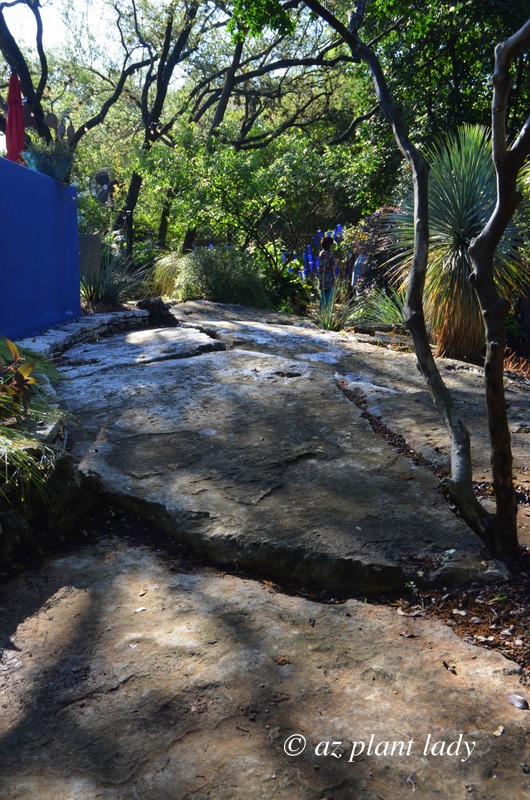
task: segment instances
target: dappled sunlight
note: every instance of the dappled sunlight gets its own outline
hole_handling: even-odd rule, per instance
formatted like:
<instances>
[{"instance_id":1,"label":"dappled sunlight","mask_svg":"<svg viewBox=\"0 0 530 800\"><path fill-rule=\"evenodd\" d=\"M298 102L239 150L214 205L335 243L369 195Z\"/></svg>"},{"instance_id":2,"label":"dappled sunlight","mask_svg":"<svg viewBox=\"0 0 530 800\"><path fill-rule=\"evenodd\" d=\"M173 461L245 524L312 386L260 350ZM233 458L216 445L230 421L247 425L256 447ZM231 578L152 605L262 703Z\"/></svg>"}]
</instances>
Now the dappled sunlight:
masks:
<instances>
[{"instance_id":1,"label":"dappled sunlight","mask_svg":"<svg viewBox=\"0 0 530 800\"><path fill-rule=\"evenodd\" d=\"M17 781L16 786L17 797L21 798L38 796L39 800L56 800L60 798L67 798L80 797L84 798L95 797L100 784L96 776L92 777L77 775L60 775L59 770L46 763L39 763L34 768L25 768L25 775L20 777Z\"/></svg>"},{"instance_id":2,"label":"dappled sunlight","mask_svg":"<svg viewBox=\"0 0 530 800\"><path fill-rule=\"evenodd\" d=\"M38 650L40 629L20 621L13 636L23 667L34 675L29 686L18 671L4 678L5 695L23 698L23 705L9 729L2 725L0 791L4 800L33 795L43 800L74 796L79 800L149 798L172 799L198 797L299 800L328 796L369 800L377 794L400 799L410 796L406 778L414 772L416 785L430 798L450 787L450 796L458 796L466 783L480 780L485 771L495 769L500 781L512 770L511 785L516 789L513 768L524 756L523 719L519 711L505 702L506 691L517 688L517 678L507 676L501 655L464 644L447 627L424 619L399 617L394 610L353 601L329 606L278 593L272 585L207 571L188 573L162 554L115 539L102 540L78 553L51 561L29 584L22 578L3 586L2 603L16 616L19 596L34 604L44 585L52 590L33 616L49 615L50 630ZM473 749L471 757L462 744L460 758L424 753L427 736L457 746L460 734ZM299 756L288 755L283 748L297 744L306 741ZM506 745L491 734L501 723L506 731ZM342 757L323 753L326 742ZM443 666L444 661L454 666L457 676Z\"/></svg>"},{"instance_id":3,"label":"dappled sunlight","mask_svg":"<svg viewBox=\"0 0 530 800\"><path fill-rule=\"evenodd\" d=\"M436 796L459 796L467 784L482 779L485 763L491 774L510 770L522 758L521 715L502 698L517 686L517 676L503 673L505 660L468 646L448 630L420 618L403 619L395 610L352 602L326 606L277 593L273 585L207 571L189 573L146 547L130 547L116 538L56 563L57 576L50 582L50 597L67 585L90 590L90 600L66 636L74 661L47 651L50 661L4 739L6 800L16 797L20 764L35 758L31 735L39 708L49 709L44 736L48 759L67 762L71 774L94 777L105 800L200 798L260 800L265 796L281 800L408 798L412 785ZM449 511L437 489L437 477L393 450L337 385L340 376L362 380L369 409L416 443L418 424L426 446L439 447L436 414L410 354L394 354L347 336L285 331L279 339L263 322L233 323L220 336L228 349L181 358L174 352L161 356L166 336L153 331L151 359L139 365L138 353L147 353L140 335L124 343L130 349L116 369L98 371L88 350L78 363L93 371L63 385L67 406L83 418L83 427L73 433L75 455L84 471L98 473L107 491L149 514L177 544L235 573L242 569L267 579L335 594L388 591L443 565L450 547L459 568L467 569L479 551L479 543ZM429 736L458 750L465 735L481 757L451 762L449 790L446 765L422 749ZM476 371L448 371L462 389L458 399L465 406L478 378ZM296 758L283 749L290 735L304 738L303 752ZM352 741L364 747L371 739L381 743L379 752L352 756ZM340 759L318 749L328 741L341 746ZM492 731L502 725L513 733L491 744ZM394 756L391 749L403 750L414 739L414 752ZM77 800L94 800L88 789Z\"/></svg>"},{"instance_id":4,"label":"dappled sunlight","mask_svg":"<svg viewBox=\"0 0 530 800\"><path fill-rule=\"evenodd\" d=\"M61 585L36 612L21 620L11 635L11 641L15 649L6 649L2 652L0 664L0 674L5 679L10 673L17 673L17 685L8 693L1 692L2 702L2 731L8 733L21 723L26 713L27 696L39 691L42 678L42 663L48 660L65 663L69 662L74 673L76 653L72 651L72 645L84 620L89 613L92 600L91 594L87 589ZM54 610L61 605L60 617Z\"/></svg>"},{"instance_id":5,"label":"dappled sunlight","mask_svg":"<svg viewBox=\"0 0 530 800\"><path fill-rule=\"evenodd\" d=\"M242 564L275 579L287 575L344 591L349 587L365 592L377 572L377 585L393 586L403 572L399 559L405 555L443 554L458 537L460 552L473 551L470 538L436 492L437 479L394 452L382 438L374 435L361 410L347 400L337 385L336 368L274 354L235 349L196 357L148 363L140 369L122 367L115 376L115 390L111 397L106 374L82 384L76 395L66 386L67 405L75 412L87 416L91 439L83 432L73 450L83 471L99 473L109 490L153 506L179 539L197 553L205 553L219 565ZM386 378L387 353L383 353L382 374L374 375L369 385L379 390L367 399L381 408L392 399L391 418L398 408L412 421L417 398L435 414L425 391L402 398L403 370L399 365ZM366 353L346 338L336 335L343 345L341 366L347 376L371 377ZM102 390L109 404L94 416L90 407ZM432 492L432 502L424 503L425 491ZM445 513L443 526L437 519Z\"/></svg>"}]
</instances>

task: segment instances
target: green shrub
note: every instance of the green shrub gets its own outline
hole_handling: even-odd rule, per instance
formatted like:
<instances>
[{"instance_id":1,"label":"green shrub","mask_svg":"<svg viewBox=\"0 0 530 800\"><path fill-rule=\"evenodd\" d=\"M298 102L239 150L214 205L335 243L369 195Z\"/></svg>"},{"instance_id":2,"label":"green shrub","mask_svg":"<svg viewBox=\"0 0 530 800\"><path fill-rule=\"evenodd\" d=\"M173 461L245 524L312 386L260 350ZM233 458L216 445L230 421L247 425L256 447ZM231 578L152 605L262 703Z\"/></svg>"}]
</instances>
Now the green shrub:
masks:
<instances>
[{"instance_id":1,"label":"green shrub","mask_svg":"<svg viewBox=\"0 0 530 800\"><path fill-rule=\"evenodd\" d=\"M223 303L233 303L263 307L270 306L265 288L262 273L258 261L245 251L229 246L197 247L193 252L183 255L172 253L165 256L157 262L153 278L155 292L163 296L176 297L182 301L200 299Z\"/></svg>"},{"instance_id":2,"label":"green shrub","mask_svg":"<svg viewBox=\"0 0 530 800\"><path fill-rule=\"evenodd\" d=\"M39 436L34 433L35 422L59 418L62 413L48 407L44 399L30 407L33 391L38 386L37 379L34 375L35 361L28 362L15 344L6 338L0 345L0 503L14 507L25 515L31 497L41 496L46 499L46 483L55 462L55 450L40 440ZM39 357L39 368L42 372L45 359Z\"/></svg>"},{"instance_id":3,"label":"green shrub","mask_svg":"<svg viewBox=\"0 0 530 800\"><path fill-rule=\"evenodd\" d=\"M288 264L281 263L273 271L268 263L264 270L265 282L268 295L272 303L277 310L290 313L303 314L307 313L312 300L312 287L300 275L302 268L300 262L293 260Z\"/></svg>"}]
</instances>

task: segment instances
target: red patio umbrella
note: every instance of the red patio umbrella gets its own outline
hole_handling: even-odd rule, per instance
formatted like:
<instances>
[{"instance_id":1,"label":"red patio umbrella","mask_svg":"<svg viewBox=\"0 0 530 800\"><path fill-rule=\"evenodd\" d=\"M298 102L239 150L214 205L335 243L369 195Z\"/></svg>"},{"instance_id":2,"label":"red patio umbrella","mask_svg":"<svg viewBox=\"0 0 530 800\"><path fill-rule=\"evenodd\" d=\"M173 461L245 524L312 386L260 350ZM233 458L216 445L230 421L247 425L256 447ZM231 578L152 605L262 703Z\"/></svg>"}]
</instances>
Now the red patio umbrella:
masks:
<instances>
[{"instance_id":1,"label":"red patio umbrella","mask_svg":"<svg viewBox=\"0 0 530 800\"><path fill-rule=\"evenodd\" d=\"M6 138L6 158L15 162L23 163L21 156L21 151L24 150L25 142L24 123L20 85L18 77L15 73L10 76L7 104L7 112L5 136Z\"/></svg>"}]
</instances>

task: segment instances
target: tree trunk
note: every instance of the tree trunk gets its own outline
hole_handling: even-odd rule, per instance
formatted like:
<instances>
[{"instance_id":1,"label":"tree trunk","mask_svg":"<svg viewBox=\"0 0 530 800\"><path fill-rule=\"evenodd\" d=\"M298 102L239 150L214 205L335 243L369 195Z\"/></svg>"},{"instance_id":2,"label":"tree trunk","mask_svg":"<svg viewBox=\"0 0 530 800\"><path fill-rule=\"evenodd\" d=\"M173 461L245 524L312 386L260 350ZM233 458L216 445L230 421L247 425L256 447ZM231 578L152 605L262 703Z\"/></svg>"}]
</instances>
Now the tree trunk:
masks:
<instances>
[{"instance_id":1,"label":"tree trunk","mask_svg":"<svg viewBox=\"0 0 530 800\"><path fill-rule=\"evenodd\" d=\"M113 227L113 231L125 231L127 244L127 255L132 256L133 228L133 217L135 208L137 204L143 180L140 174L133 172L125 201L118 215L115 220Z\"/></svg>"},{"instance_id":2,"label":"tree trunk","mask_svg":"<svg viewBox=\"0 0 530 800\"><path fill-rule=\"evenodd\" d=\"M187 228L181 250L182 253L187 253L192 251L193 245L196 237L197 231L196 227Z\"/></svg>"},{"instance_id":3,"label":"tree trunk","mask_svg":"<svg viewBox=\"0 0 530 800\"><path fill-rule=\"evenodd\" d=\"M472 470L469 434L464 423L456 410L450 394L439 372L430 347L426 326L423 305L423 295L427 266L429 242L428 164L422 153L411 143L401 108L395 105L390 94L379 62L373 51L358 40L354 51L369 66L381 110L391 125L396 142L407 160L413 176L415 205L414 213L415 225L414 255L404 312L406 323L412 337L420 371L425 379L429 393L445 425L451 440L451 477L447 483L448 493L465 521L480 538L486 542L492 517L477 499L473 491Z\"/></svg>"},{"instance_id":4,"label":"tree trunk","mask_svg":"<svg viewBox=\"0 0 530 800\"><path fill-rule=\"evenodd\" d=\"M0 50L13 72L17 73L20 81L22 92L33 115L33 124L39 136L48 141L52 140L50 131L44 120L44 114L41 103L41 97L34 89L30 70L27 62L6 23L2 6L0 6ZM39 85L43 88L47 81L47 63L42 51L42 24L40 20L40 12L37 7L33 10L37 23L40 38L38 42L41 61L42 74Z\"/></svg>"},{"instance_id":5,"label":"tree trunk","mask_svg":"<svg viewBox=\"0 0 530 800\"><path fill-rule=\"evenodd\" d=\"M173 199L175 198L176 192L172 187L166 192L166 195L160 216L157 239L157 247L166 249L170 213Z\"/></svg>"},{"instance_id":6,"label":"tree trunk","mask_svg":"<svg viewBox=\"0 0 530 800\"><path fill-rule=\"evenodd\" d=\"M493 278L493 253L482 238L472 248L475 279L474 283L481 306L486 333L485 385L491 453L492 480L496 503L495 522L488 527L486 541L488 548L494 555L507 559L515 558L519 551L517 532L517 500L513 482L511 440L508 422L504 386L504 359L506 339L505 320L509 310L509 303L498 294Z\"/></svg>"},{"instance_id":7,"label":"tree trunk","mask_svg":"<svg viewBox=\"0 0 530 800\"><path fill-rule=\"evenodd\" d=\"M499 295L494 281L494 253L521 199L517 186L517 178L530 152L530 119L526 122L515 143L509 149L507 144L506 125L508 99L512 85L510 66L514 58L530 41L530 20L511 37L498 45L495 51L495 68L493 78L492 127L492 149L497 178L497 204L485 227L472 243L469 250L474 270L471 279L478 296L484 321L486 338L485 383L491 451L492 477L496 503L495 523L489 527L486 544L493 554L508 560L516 558L519 552L517 533L517 500L513 483L511 443L504 389L504 359L506 340L506 319L510 304Z\"/></svg>"}]
</instances>

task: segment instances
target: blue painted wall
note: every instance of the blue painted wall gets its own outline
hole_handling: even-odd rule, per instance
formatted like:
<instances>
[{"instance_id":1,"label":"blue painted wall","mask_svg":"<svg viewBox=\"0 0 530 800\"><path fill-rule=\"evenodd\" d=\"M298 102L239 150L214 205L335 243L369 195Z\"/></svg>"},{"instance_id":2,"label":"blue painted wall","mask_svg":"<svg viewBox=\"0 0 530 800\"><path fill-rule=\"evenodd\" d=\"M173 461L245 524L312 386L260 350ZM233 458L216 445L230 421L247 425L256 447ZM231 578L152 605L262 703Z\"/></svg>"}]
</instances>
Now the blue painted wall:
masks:
<instances>
[{"instance_id":1,"label":"blue painted wall","mask_svg":"<svg viewBox=\"0 0 530 800\"><path fill-rule=\"evenodd\" d=\"M80 276L76 194L74 188L0 157L0 335L15 339L34 334L50 326L72 320L80 315Z\"/></svg>"}]
</instances>

